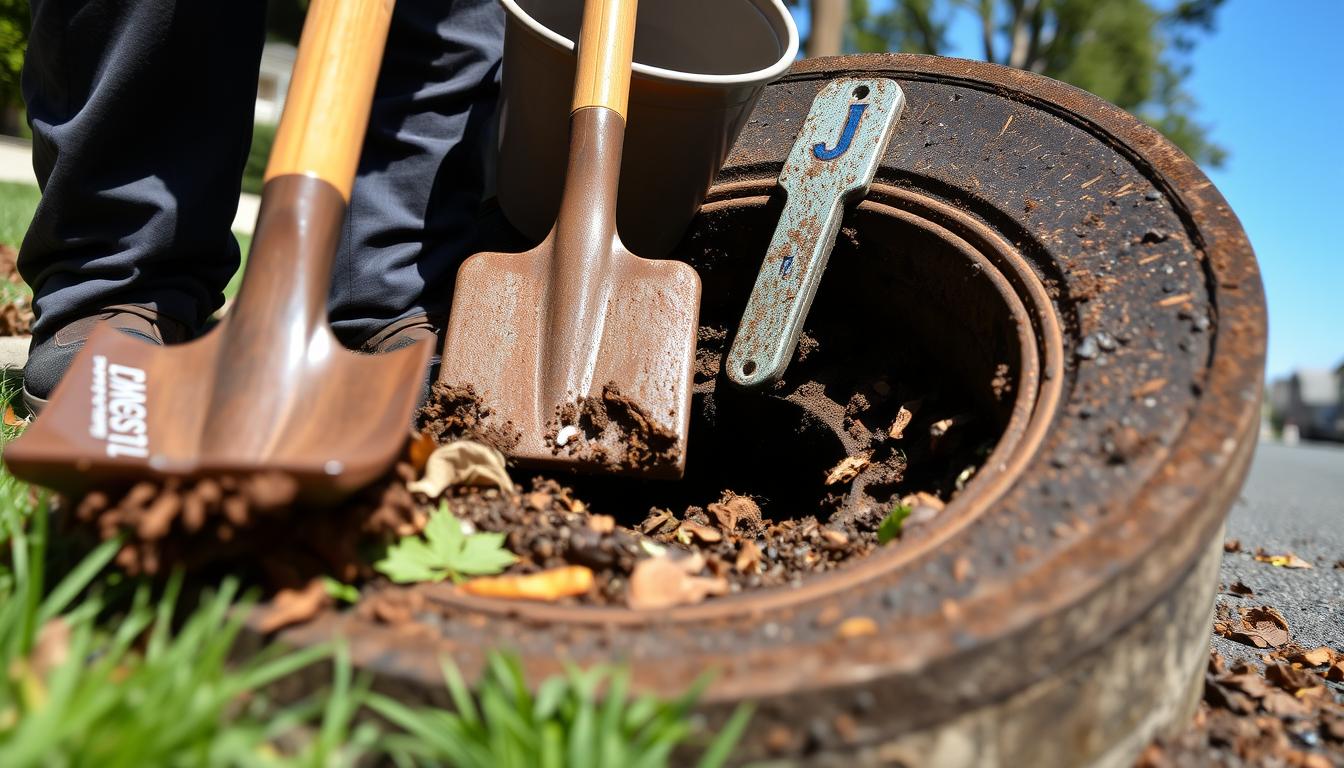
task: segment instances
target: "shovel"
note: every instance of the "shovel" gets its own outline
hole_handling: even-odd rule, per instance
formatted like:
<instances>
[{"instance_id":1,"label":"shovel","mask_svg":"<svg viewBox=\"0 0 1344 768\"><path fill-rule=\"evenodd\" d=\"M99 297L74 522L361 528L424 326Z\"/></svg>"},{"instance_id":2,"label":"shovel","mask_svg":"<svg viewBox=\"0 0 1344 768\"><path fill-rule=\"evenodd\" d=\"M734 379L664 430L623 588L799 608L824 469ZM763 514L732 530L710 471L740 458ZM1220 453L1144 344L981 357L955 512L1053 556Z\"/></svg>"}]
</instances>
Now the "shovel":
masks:
<instances>
[{"instance_id":1,"label":"shovel","mask_svg":"<svg viewBox=\"0 0 1344 768\"><path fill-rule=\"evenodd\" d=\"M4 453L5 462L19 478L69 493L136 480L282 472L295 479L299 498L310 501L334 500L383 474L402 448L431 350L425 343L375 357L348 352L333 335L325 317L331 267L354 179L394 0L314 0L308 13L287 103L268 166L260 213L242 286L228 315L200 340L168 348L150 345L106 326L94 330L40 417Z\"/></svg>"},{"instance_id":2,"label":"shovel","mask_svg":"<svg viewBox=\"0 0 1344 768\"><path fill-rule=\"evenodd\" d=\"M458 272L439 382L452 387L470 387L495 424L516 440L501 448L522 465L671 478L680 477L684 468L700 291L699 275L686 263L639 258L625 248L616 231L616 205L631 69L636 11L636 0L588 0L582 21L570 132L570 152L560 211L549 236L533 250L520 254L482 253L468 258Z\"/></svg>"}]
</instances>

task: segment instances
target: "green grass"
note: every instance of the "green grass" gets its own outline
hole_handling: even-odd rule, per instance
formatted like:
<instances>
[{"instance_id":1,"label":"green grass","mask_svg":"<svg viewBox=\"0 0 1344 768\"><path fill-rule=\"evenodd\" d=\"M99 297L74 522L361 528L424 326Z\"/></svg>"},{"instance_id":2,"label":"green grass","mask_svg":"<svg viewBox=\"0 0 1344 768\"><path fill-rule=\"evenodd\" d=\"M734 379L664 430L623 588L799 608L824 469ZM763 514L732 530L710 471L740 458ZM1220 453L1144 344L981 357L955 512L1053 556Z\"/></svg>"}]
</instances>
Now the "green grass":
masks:
<instances>
[{"instance_id":1,"label":"green grass","mask_svg":"<svg viewBox=\"0 0 1344 768\"><path fill-rule=\"evenodd\" d=\"M0 182L0 244L8 244L17 248L20 243L36 210L40 196L38 188L28 184Z\"/></svg>"}]
</instances>

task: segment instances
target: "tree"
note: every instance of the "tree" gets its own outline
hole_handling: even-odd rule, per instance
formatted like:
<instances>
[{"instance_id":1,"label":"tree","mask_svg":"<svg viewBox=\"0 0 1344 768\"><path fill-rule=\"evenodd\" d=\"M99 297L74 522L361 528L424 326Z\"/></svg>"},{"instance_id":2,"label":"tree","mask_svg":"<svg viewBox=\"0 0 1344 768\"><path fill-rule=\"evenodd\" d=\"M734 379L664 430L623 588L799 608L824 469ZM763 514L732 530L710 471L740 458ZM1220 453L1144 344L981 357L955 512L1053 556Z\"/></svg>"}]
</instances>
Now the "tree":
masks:
<instances>
[{"instance_id":1,"label":"tree","mask_svg":"<svg viewBox=\"0 0 1344 768\"><path fill-rule=\"evenodd\" d=\"M0 129L13 133L17 128L18 109L21 103L20 79L30 22L28 0L0 0L0 112L4 113L0 120Z\"/></svg>"},{"instance_id":2,"label":"tree","mask_svg":"<svg viewBox=\"0 0 1344 768\"><path fill-rule=\"evenodd\" d=\"M1198 105L1184 86L1190 70L1179 58L1195 46L1194 33L1212 31L1216 12L1224 0L1179 0L1173 5L1155 0L838 0L849 4L849 23L837 42L834 29L820 29L827 41L808 44L807 51L835 48L859 52L888 51L945 54L951 49L947 34L958 14L969 13L978 22L980 54L984 60L1049 76L1088 90L1143 118L1201 163L1219 167L1227 153L1207 138L1207 129L1194 118ZM812 14L833 0L809 0Z\"/></svg>"}]
</instances>

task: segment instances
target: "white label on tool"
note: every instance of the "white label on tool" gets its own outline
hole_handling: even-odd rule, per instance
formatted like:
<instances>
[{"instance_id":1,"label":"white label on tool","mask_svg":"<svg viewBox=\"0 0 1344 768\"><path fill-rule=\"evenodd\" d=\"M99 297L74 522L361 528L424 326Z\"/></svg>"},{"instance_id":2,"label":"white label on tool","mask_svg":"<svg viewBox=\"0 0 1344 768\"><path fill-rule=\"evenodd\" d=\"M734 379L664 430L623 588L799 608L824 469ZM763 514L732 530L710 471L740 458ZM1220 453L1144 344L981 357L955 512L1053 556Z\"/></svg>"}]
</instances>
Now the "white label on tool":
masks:
<instances>
[{"instance_id":1,"label":"white label on tool","mask_svg":"<svg viewBox=\"0 0 1344 768\"><path fill-rule=\"evenodd\" d=\"M105 356L94 356L91 386L91 407L90 436L106 443L108 457L148 458L146 374L142 369L116 364L109 364Z\"/></svg>"}]
</instances>

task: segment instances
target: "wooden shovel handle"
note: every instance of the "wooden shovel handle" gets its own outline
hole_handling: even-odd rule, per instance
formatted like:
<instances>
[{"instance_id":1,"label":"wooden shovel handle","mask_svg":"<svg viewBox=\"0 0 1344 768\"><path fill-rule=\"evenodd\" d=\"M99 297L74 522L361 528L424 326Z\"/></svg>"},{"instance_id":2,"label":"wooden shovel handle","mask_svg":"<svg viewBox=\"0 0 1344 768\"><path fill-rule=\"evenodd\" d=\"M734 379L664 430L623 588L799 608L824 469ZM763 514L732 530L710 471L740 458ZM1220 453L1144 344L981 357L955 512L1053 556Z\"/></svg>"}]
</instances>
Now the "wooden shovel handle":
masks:
<instances>
[{"instance_id":1,"label":"wooden shovel handle","mask_svg":"<svg viewBox=\"0 0 1344 768\"><path fill-rule=\"evenodd\" d=\"M572 112L589 107L605 107L625 118L627 111L637 11L637 0L588 0L585 5L578 48L578 61Z\"/></svg>"},{"instance_id":2,"label":"wooden shovel handle","mask_svg":"<svg viewBox=\"0 0 1344 768\"><path fill-rule=\"evenodd\" d=\"M282 117L265 175L266 182L278 176L297 174L317 177L336 187L348 203L370 114L374 91L395 0L314 0L308 11Z\"/></svg>"}]
</instances>

